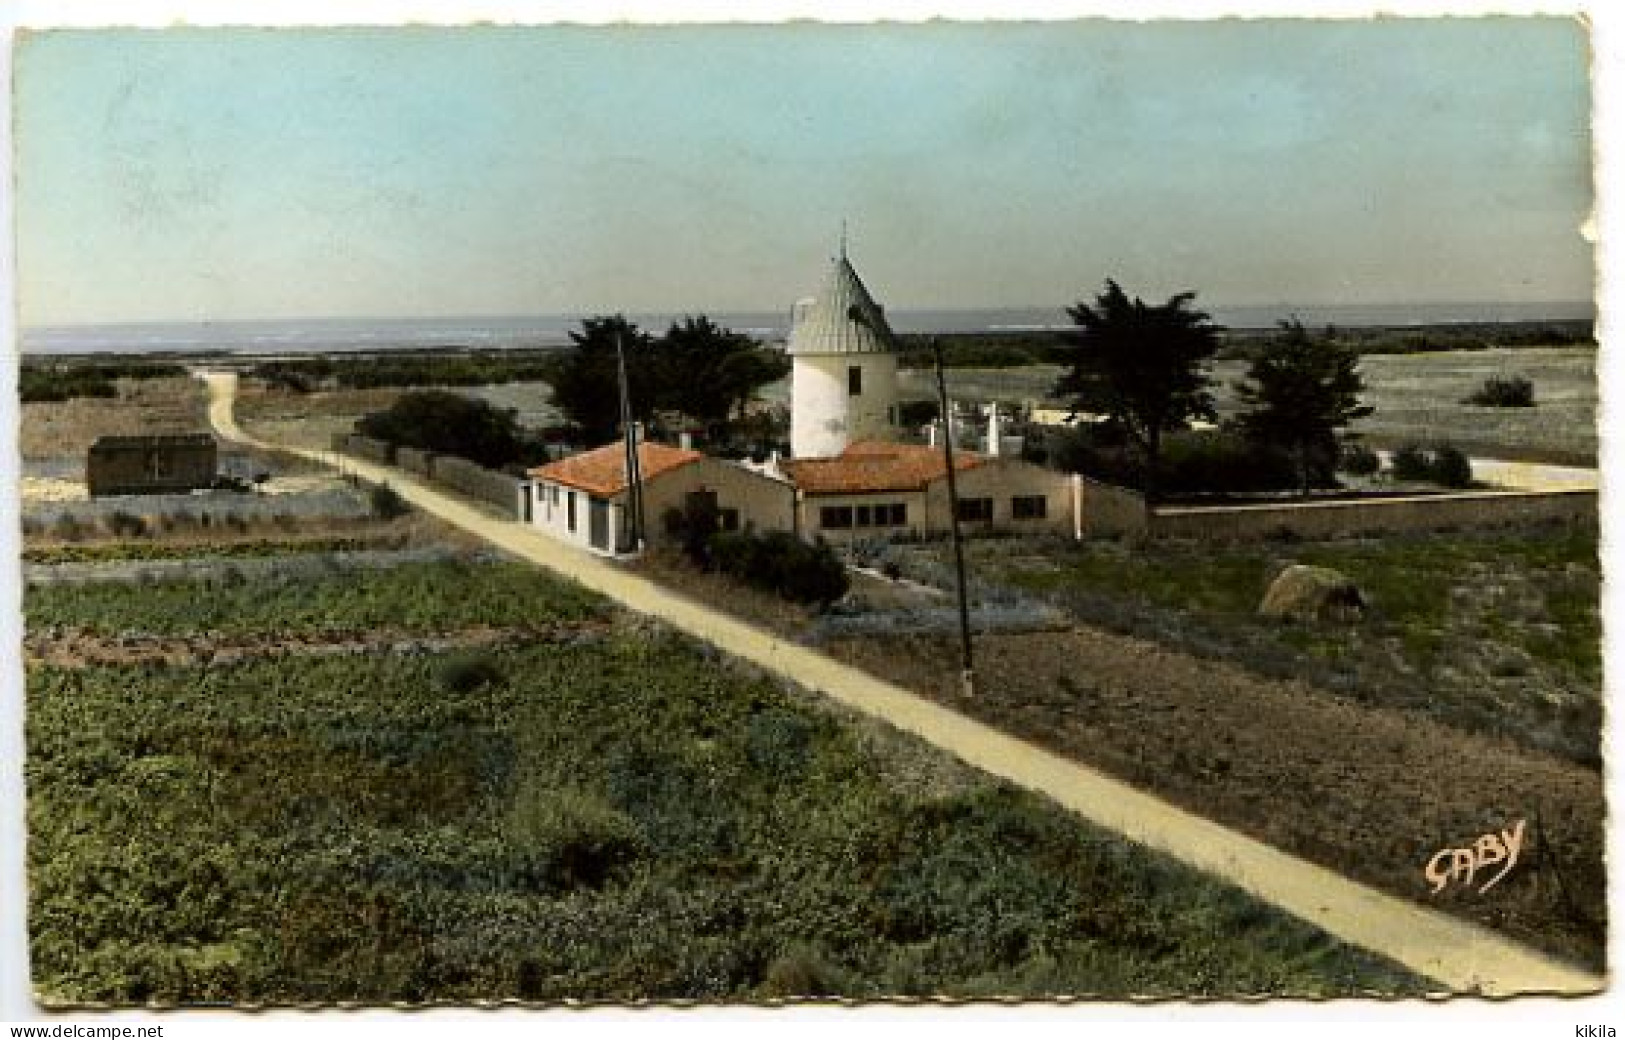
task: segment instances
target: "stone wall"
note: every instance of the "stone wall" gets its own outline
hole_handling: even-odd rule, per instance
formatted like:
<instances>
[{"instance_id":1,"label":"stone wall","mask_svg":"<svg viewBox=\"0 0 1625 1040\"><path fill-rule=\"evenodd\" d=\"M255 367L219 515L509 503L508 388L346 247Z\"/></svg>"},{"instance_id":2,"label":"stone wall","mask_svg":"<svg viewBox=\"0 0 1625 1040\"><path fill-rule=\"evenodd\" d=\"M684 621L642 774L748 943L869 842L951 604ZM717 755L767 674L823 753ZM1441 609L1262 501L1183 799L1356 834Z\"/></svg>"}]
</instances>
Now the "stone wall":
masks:
<instances>
[{"instance_id":1,"label":"stone wall","mask_svg":"<svg viewBox=\"0 0 1625 1040\"><path fill-rule=\"evenodd\" d=\"M339 438L336 447L341 451L381 465L393 465L395 461L395 447L392 443L367 437L357 434L349 434Z\"/></svg>"},{"instance_id":2,"label":"stone wall","mask_svg":"<svg viewBox=\"0 0 1625 1040\"><path fill-rule=\"evenodd\" d=\"M428 475L431 480L458 492L496 506L509 518L518 518L521 514L521 493L524 482L518 478L481 467L472 462L452 456L433 456Z\"/></svg>"},{"instance_id":3,"label":"stone wall","mask_svg":"<svg viewBox=\"0 0 1625 1040\"><path fill-rule=\"evenodd\" d=\"M402 445L397 447L395 452L397 465L408 472L418 476L427 478L431 476L431 467L437 456L429 452Z\"/></svg>"},{"instance_id":4,"label":"stone wall","mask_svg":"<svg viewBox=\"0 0 1625 1040\"><path fill-rule=\"evenodd\" d=\"M1475 492L1395 498L1205 507L1161 507L1156 512L1153 525L1158 536L1220 541L1247 541L1286 534L1311 540L1474 527L1508 526L1539 522L1595 523L1598 517L1597 491L1514 492ZM1085 488L1085 507L1087 512L1090 489Z\"/></svg>"},{"instance_id":5,"label":"stone wall","mask_svg":"<svg viewBox=\"0 0 1625 1040\"><path fill-rule=\"evenodd\" d=\"M1084 536L1115 536L1143 534L1146 530L1147 516L1143 496L1130 490L1080 476L1080 528Z\"/></svg>"}]
</instances>

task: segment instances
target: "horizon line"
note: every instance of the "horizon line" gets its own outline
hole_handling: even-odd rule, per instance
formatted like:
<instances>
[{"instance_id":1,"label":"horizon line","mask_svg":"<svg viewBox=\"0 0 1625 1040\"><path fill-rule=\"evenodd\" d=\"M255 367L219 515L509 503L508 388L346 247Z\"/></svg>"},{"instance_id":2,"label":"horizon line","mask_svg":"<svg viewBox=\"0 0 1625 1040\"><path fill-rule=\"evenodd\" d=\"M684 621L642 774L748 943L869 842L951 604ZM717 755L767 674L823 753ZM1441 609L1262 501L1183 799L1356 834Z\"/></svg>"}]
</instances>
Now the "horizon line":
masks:
<instances>
[{"instance_id":1,"label":"horizon line","mask_svg":"<svg viewBox=\"0 0 1625 1040\"><path fill-rule=\"evenodd\" d=\"M648 317L740 315L774 315L791 310L787 308L607 309L556 312L458 313L429 315L335 314L318 315L145 318L126 318L16 325L19 332L80 328L156 325L260 324L306 322L396 322L588 319L607 316ZM1483 299L1367 301L1279 301L1202 303L1198 296L1197 307L1205 311L1277 308L1289 316L1294 308L1313 309L1347 308L1352 309L1467 307L1589 307L1595 312L1599 306L1597 299L1559 299L1505 300ZM1063 315L1072 304L991 304L976 306L886 306L888 314L950 313L967 314L980 312L1053 310Z\"/></svg>"}]
</instances>

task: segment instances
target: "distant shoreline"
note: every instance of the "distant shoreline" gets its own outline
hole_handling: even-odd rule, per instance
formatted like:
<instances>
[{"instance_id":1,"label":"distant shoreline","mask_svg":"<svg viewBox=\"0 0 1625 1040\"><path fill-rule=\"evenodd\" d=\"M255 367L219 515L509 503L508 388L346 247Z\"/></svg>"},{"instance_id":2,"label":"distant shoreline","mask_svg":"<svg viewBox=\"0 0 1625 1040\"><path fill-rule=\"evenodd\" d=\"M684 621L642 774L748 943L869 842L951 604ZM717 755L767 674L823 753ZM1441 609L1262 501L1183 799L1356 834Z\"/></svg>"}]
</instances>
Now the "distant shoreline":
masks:
<instances>
[{"instance_id":1,"label":"distant shoreline","mask_svg":"<svg viewBox=\"0 0 1625 1040\"><path fill-rule=\"evenodd\" d=\"M284 354L394 350L499 349L544 349L568 346L570 331L579 328L580 315L420 319L276 319L205 322L147 322L22 328L19 335L24 356L124 353L227 354ZM1280 320L1296 317L1307 326L1412 333L1480 327L1589 325L1595 318L1594 304L1560 303L1270 306L1212 307L1215 322L1240 335L1273 329ZM1048 336L1074 327L1060 307L889 311L894 330L906 336L924 335L1005 337ZM788 336L790 315L786 312L706 312L721 325L770 342ZM630 318L644 328L658 333L682 315L633 313Z\"/></svg>"}]
</instances>

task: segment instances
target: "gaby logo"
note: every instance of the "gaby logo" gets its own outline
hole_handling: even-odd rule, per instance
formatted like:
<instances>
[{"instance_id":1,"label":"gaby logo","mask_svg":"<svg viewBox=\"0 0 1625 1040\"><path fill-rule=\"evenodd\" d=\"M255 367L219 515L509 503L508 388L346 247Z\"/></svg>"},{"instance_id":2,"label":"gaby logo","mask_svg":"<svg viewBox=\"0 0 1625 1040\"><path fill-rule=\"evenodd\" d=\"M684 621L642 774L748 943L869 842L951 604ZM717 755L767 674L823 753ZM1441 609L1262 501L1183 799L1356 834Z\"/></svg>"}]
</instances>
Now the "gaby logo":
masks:
<instances>
[{"instance_id":1,"label":"gaby logo","mask_svg":"<svg viewBox=\"0 0 1625 1040\"><path fill-rule=\"evenodd\" d=\"M1424 869L1425 878L1434 886L1431 894L1436 895L1449 885L1459 881L1470 888L1479 872L1499 865L1501 869L1477 891L1482 894L1506 877L1516 864L1523 845L1525 821L1519 820L1512 828L1481 835L1468 847L1442 849L1431 858Z\"/></svg>"}]
</instances>

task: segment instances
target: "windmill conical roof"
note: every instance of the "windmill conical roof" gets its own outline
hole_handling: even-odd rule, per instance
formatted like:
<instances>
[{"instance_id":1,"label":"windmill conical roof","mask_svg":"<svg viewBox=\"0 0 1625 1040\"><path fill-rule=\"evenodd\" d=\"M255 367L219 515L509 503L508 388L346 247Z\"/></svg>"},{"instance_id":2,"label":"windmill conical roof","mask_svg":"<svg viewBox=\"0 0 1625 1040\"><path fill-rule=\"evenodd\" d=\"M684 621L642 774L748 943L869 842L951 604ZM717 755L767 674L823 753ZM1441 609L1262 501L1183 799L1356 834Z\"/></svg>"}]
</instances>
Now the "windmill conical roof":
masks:
<instances>
[{"instance_id":1,"label":"windmill conical roof","mask_svg":"<svg viewBox=\"0 0 1625 1040\"><path fill-rule=\"evenodd\" d=\"M848 259L843 255L835 260L831 270L817 296L809 303L798 305L787 349L790 354L826 354L888 352L892 350L893 336L882 309L871 296Z\"/></svg>"}]
</instances>

